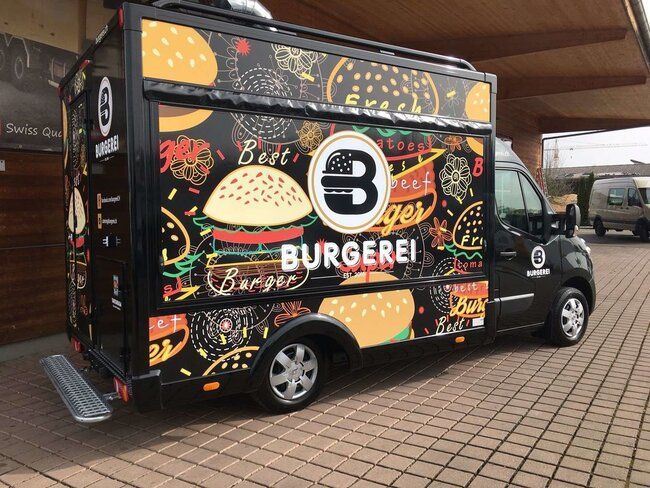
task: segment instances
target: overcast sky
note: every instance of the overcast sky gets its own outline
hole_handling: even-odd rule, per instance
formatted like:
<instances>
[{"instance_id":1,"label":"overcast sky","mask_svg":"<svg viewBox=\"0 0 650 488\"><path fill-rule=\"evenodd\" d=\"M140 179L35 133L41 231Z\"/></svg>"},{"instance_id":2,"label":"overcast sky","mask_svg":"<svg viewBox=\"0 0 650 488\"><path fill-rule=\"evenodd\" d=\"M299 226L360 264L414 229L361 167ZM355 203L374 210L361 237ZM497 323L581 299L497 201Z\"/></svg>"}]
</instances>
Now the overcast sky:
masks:
<instances>
[{"instance_id":1,"label":"overcast sky","mask_svg":"<svg viewBox=\"0 0 650 488\"><path fill-rule=\"evenodd\" d=\"M578 135L557 139L546 140L544 144L545 167L554 156L556 144L558 149L559 167L622 164L632 164L632 159L650 164L650 126L641 128L603 132L594 134ZM545 134L546 137L567 134Z\"/></svg>"},{"instance_id":2,"label":"overcast sky","mask_svg":"<svg viewBox=\"0 0 650 488\"><path fill-rule=\"evenodd\" d=\"M559 139L557 141L559 161L561 167L574 166L583 166L617 164L632 164L631 159L644 162L650 164L650 127L643 128L604 132L599 134L581 135ZM544 145L544 165L548 165L549 159L553 157L556 143L554 140L547 140ZM650 0L642 0L646 16L650 18ZM565 135L565 134L548 134L544 136Z\"/></svg>"}]
</instances>

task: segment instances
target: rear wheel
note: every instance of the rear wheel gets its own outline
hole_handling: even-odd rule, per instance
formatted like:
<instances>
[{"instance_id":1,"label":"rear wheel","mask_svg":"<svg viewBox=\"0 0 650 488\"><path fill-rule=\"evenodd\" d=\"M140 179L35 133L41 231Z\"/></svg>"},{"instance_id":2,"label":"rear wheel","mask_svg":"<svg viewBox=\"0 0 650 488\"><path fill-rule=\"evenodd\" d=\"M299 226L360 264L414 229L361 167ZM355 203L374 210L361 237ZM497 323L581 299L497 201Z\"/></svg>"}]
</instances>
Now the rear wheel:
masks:
<instances>
[{"instance_id":1,"label":"rear wheel","mask_svg":"<svg viewBox=\"0 0 650 488\"><path fill-rule=\"evenodd\" d=\"M648 227L648 223L644 222L640 222L637 226L637 232L642 242L649 242L650 240L650 231Z\"/></svg>"},{"instance_id":2,"label":"rear wheel","mask_svg":"<svg viewBox=\"0 0 650 488\"><path fill-rule=\"evenodd\" d=\"M316 343L306 338L299 338L272 348L257 373L263 375L262 383L256 395L257 401L270 411L280 413L288 412L301 409L310 404L318 395L324 383L327 370L327 358Z\"/></svg>"},{"instance_id":3,"label":"rear wheel","mask_svg":"<svg viewBox=\"0 0 650 488\"><path fill-rule=\"evenodd\" d=\"M563 287L559 291L549 314L548 321L551 342L559 346L570 346L578 343L584 335L588 324L589 310L587 301L582 292L575 288L567 287Z\"/></svg>"},{"instance_id":4,"label":"rear wheel","mask_svg":"<svg viewBox=\"0 0 650 488\"><path fill-rule=\"evenodd\" d=\"M594 229L597 236L601 237L605 236L606 232L606 230L601 220L599 219L594 222Z\"/></svg>"}]
</instances>

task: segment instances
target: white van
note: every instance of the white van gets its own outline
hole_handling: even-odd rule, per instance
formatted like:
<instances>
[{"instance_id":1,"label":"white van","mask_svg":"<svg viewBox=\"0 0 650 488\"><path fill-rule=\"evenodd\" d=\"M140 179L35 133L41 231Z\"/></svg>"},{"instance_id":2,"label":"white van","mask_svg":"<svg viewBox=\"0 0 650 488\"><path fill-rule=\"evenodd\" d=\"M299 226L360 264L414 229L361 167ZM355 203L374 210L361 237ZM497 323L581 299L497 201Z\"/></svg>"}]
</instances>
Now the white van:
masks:
<instances>
[{"instance_id":1,"label":"white van","mask_svg":"<svg viewBox=\"0 0 650 488\"><path fill-rule=\"evenodd\" d=\"M589 207L589 220L598 236L603 237L608 230L631 230L635 235L639 235L642 241L649 242L650 218L650 177L618 177L598 180L594 182L591 193Z\"/></svg>"}]
</instances>

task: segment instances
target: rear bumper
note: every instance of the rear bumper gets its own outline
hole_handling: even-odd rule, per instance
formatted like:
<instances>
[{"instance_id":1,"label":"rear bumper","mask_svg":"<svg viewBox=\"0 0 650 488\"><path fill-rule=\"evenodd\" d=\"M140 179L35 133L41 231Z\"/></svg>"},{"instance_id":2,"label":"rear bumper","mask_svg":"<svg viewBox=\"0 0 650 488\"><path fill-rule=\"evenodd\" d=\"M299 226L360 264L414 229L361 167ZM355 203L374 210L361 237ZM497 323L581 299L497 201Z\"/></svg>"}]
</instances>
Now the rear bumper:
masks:
<instances>
[{"instance_id":1,"label":"rear bumper","mask_svg":"<svg viewBox=\"0 0 650 488\"><path fill-rule=\"evenodd\" d=\"M171 383L163 383L159 370L154 370L145 375L131 377L132 396L136 409L141 412L153 411L172 406L177 406L199 401L208 400L239 393L247 393L251 390L250 374L249 370L241 370L207 376L197 377Z\"/></svg>"}]
</instances>

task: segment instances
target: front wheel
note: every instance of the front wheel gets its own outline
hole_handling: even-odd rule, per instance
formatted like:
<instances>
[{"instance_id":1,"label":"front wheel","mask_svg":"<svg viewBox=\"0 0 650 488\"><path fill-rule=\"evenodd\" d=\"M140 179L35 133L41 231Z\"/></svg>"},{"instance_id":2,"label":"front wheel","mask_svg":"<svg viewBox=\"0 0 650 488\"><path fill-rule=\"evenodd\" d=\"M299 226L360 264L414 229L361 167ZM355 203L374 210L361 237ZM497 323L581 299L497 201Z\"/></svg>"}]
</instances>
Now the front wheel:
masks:
<instances>
[{"instance_id":1,"label":"front wheel","mask_svg":"<svg viewBox=\"0 0 650 488\"><path fill-rule=\"evenodd\" d=\"M594 224L594 228L595 232L598 237L604 237L606 233L606 230L601 220L597 220Z\"/></svg>"},{"instance_id":2,"label":"front wheel","mask_svg":"<svg viewBox=\"0 0 650 488\"><path fill-rule=\"evenodd\" d=\"M318 395L324 383L327 367L326 357L316 343L306 338L300 338L285 344L274 347L269 353L267 359L261 366L258 373L263 375L262 383L256 395L257 401L268 410L278 413L284 413L301 409L310 404Z\"/></svg>"},{"instance_id":3,"label":"front wheel","mask_svg":"<svg viewBox=\"0 0 650 488\"><path fill-rule=\"evenodd\" d=\"M588 324L589 310L587 302L582 292L577 289L569 287L563 287L559 291L549 314L548 321L551 342L559 346L570 346L578 343L584 335Z\"/></svg>"}]
</instances>

